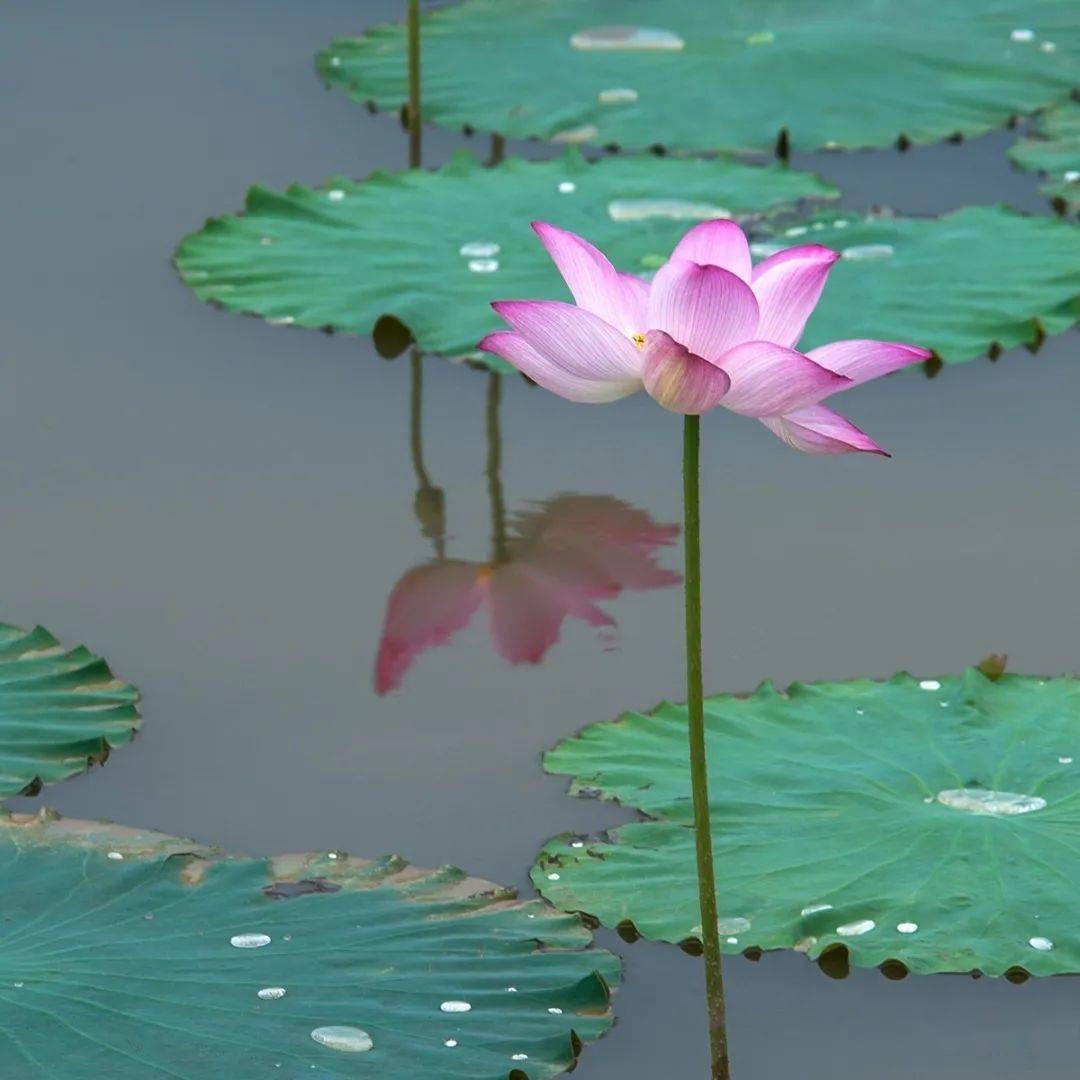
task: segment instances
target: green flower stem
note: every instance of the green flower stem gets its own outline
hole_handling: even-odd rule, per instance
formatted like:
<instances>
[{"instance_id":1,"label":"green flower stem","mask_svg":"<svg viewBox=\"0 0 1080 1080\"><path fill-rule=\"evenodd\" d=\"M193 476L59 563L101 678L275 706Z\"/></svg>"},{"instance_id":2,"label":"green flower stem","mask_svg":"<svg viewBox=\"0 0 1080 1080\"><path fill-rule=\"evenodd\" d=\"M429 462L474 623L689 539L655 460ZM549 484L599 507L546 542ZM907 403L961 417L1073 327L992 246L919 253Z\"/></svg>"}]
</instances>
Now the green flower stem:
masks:
<instances>
[{"instance_id":1,"label":"green flower stem","mask_svg":"<svg viewBox=\"0 0 1080 1080\"><path fill-rule=\"evenodd\" d=\"M730 1072L710 819L706 749L704 729L701 630L700 515L699 459L700 455L700 417L688 414L684 419L684 443L683 448L686 651L691 783L693 799L694 825L710 1038L712 1080L730 1080Z\"/></svg>"},{"instance_id":2,"label":"green flower stem","mask_svg":"<svg viewBox=\"0 0 1080 1080\"><path fill-rule=\"evenodd\" d=\"M409 160L410 168L419 168L421 164L421 95L420 72L420 23L419 0L408 0L408 73L409 95L408 118L409 142Z\"/></svg>"},{"instance_id":3,"label":"green flower stem","mask_svg":"<svg viewBox=\"0 0 1080 1080\"><path fill-rule=\"evenodd\" d=\"M501 477L502 446L499 413L501 393L501 375L491 371L488 376L488 383L486 407L487 455L486 471L491 512L492 544L491 563L498 564L505 562L507 557L505 507Z\"/></svg>"}]
</instances>

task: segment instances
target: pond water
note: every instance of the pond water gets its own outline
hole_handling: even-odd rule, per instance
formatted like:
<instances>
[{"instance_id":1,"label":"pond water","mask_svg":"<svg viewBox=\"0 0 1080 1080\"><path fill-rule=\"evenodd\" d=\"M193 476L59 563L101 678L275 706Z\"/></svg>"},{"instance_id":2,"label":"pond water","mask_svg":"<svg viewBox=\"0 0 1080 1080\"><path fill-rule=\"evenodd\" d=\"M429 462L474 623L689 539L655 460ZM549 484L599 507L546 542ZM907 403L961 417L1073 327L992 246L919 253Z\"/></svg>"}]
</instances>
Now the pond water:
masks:
<instances>
[{"instance_id":1,"label":"pond water","mask_svg":"<svg viewBox=\"0 0 1080 1080\"><path fill-rule=\"evenodd\" d=\"M540 665L510 666L492 652L482 613L448 645L421 655L393 692L376 694L374 673L384 609L394 582L433 551L413 511L417 481L410 453L410 359L379 360L368 340L276 328L199 304L168 265L173 246L208 215L240 207L245 187L403 166L406 140L392 117L373 117L317 83L311 57L330 38L400 14L396 2L221 3L100 0L95 5L10 1L0 71L15 120L5 128L5 351L0 363L0 491L3 495L2 619L25 626L40 621L68 643L85 642L144 692L144 732L102 769L47 790L42 800L71 816L106 817L255 853L337 848L368 857L395 850L421 866L448 863L529 892L528 867L542 841L564 830L596 831L630 816L616 807L566 797L564 780L541 773L540 753L585 724L683 695L681 599L677 588L630 589L604 605L619 626L601 632L570 619ZM1080 526L1079 338L1070 331L1033 356L1022 350L947 370L932 382L914 371L869 384L849 395L845 411L895 454L894 459L801 457L752 422L718 411L703 424L706 688L743 691L761 681L955 671L992 650L1008 652L1013 670L1059 672L1077 667L1076 549ZM871 970L834 983L798 956L726 962L733 1049L739 1080L1059 1077L1073 1074L1080 982L1044 979L1021 986L948 976L892 983ZM662 524L680 520L680 424L643 395L602 410L571 406L512 377L501 384L501 494L510 515L565 492L623 500ZM600 1080L705 1075L702 964L670 946L623 943L606 931L598 937L627 961L615 1032L583 1056L579 1075ZM961 147L798 158L843 187L849 207L883 203L914 214L997 200L1042 213L1035 179L1008 166L1004 133ZM423 447L429 480L445 492L447 554L486 561L491 529L487 376L431 358L423 362ZM430 131L425 160L436 165L462 143L486 153L484 141ZM658 548L658 565L678 570L680 549Z\"/></svg>"}]
</instances>

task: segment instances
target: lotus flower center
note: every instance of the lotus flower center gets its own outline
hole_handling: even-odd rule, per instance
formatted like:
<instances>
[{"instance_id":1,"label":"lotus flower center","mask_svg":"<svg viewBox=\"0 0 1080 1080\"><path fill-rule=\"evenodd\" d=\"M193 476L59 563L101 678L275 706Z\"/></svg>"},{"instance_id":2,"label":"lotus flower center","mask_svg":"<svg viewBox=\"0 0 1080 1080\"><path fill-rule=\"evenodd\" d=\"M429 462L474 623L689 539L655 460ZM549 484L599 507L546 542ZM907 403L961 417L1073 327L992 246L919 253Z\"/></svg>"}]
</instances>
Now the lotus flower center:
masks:
<instances>
[{"instance_id":1,"label":"lotus flower center","mask_svg":"<svg viewBox=\"0 0 1080 1080\"><path fill-rule=\"evenodd\" d=\"M493 566L490 564L485 564L478 567L476 571L476 579L479 584L485 584L490 578L493 571Z\"/></svg>"},{"instance_id":2,"label":"lotus flower center","mask_svg":"<svg viewBox=\"0 0 1080 1080\"><path fill-rule=\"evenodd\" d=\"M646 339L644 334L640 333L636 333L631 335L630 334L631 339L636 346L640 349L644 348Z\"/></svg>"}]
</instances>

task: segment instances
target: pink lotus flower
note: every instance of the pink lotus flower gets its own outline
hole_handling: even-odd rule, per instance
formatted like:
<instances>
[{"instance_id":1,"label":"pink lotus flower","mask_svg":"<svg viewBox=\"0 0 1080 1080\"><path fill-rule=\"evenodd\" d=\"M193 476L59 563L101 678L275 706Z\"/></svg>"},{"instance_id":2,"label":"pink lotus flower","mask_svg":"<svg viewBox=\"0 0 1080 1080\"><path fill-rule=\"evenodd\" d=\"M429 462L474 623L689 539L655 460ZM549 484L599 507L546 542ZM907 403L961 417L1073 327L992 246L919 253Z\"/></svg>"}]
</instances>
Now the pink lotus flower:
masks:
<instances>
[{"instance_id":1,"label":"pink lotus flower","mask_svg":"<svg viewBox=\"0 0 1080 1080\"><path fill-rule=\"evenodd\" d=\"M616 400L643 388L667 409L686 414L702 414L718 406L755 418L796 449L813 453L884 452L871 438L821 402L831 394L929 357L929 351L901 343L866 340L840 341L802 353L795 349L839 253L816 244L782 250L753 267L745 233L732 221L712 219L691 228L650 282L616 270L601 252L579 236L539 221L532 225L560 271L576 302L501 300L491 305L511 329L487 335L478 347L502 357L544 388L575 402L601 403Z\"/></svg>"},{"instance_id":2,"label":"pink lotus flower","mask_svg":"<svg viewBox=\"0 0 1080 1080\"><path fill-rule=\"evenodd\" d=\"M625 589L655 589L678 584L682 577L655 565L656 548L674 543L679 526L655 523L647 513L607 496L562 495L515 519L505 562L483 563L460 560L435 560L413 568L400 578L389 597L375 670L375 689L382 695L398 686L421 652L446 643L469 623L482 606L488 611L491 642L496 653L511 664L539 663L558 638L564 619L575 617L594 627L615 627L612 617L596 605L596 601L615 598Z\"/></svg>"}]
</instances>

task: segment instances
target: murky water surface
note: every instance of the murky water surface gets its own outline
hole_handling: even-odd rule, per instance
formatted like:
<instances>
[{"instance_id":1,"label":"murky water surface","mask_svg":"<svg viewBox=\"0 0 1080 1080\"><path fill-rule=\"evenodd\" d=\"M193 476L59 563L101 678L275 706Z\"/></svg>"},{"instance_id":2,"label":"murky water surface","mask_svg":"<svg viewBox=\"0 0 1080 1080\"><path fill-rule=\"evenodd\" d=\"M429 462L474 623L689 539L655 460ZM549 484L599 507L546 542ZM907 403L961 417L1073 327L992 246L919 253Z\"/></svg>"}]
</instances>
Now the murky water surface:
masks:
<instances>
[{"instance_id":1,"label":"murky water surface","mask_svg":"<svg viewBox=\"0 0 1080 1080\"><path fill-rule=\"evenodd\" d=\"M501 387L500 511L519 561L492 569L492 537L501 518L489 481L489 380L431 359L423 365L423 478L410 456L410 360L380 361L367 340L301 332L211 310L180 285L167 260L178 239L209 215L239 207L250 181L275 185L402 166L406 144L393 118L373 118L316 82L311 55L332 37L401 14L386 2L190 3L182 19L163 1L9 3L0 70L15 121L4 126L5 348L0 363L1 618L88 643L145 692L145 731L102 770L48 790L45 799L67 814L118 819L253 852L340 849L368 856L396 850L422 866L454 861L475 874L528 889L527 868L541 841L560 831L592 832L627 817L614 806L566 798L563 780L541 774L540 752L584 724L682 694L680 595L663 577L680 563L665 527L679 521L680 425L644 395L607 408L574 407L510 378ZM854 390L845 411L896 454L893 460L803 458L752 422L718 411L703 425L706 683L713 689L748 690L764 677L786 680L958 669L991 650L1008 651L1013 669L1058 672L1078 665L1076 549L1080 526L1080 339L1072 332L1043 347L945 371L935 382L910 372ZM873 971L832 983L796 954L727 963L732 1035L740 1080L1055 1078L1073 1074L1077 980L1033 980L1021 987L952 977L889 982ZM627 958L616 1031L584 1056L578 1076L605 1080L703 1075L705 1055L700 962L669 948L600 936ZM886 203L915 214L998 200L1041 212L1034 179L1009 169L1003 134L969 146L800 158L844 187L849 207ZM381 624L394 583L441 551L460 564L479 602L449 644L413 655L377 693ZM589 597L590 570L559 534L566 492L583 497L624 556L627 521L645 538L619 590ZM553 535L579 586L567 593L518 577ZM493 625L500 586L555 596L542 629L515 616ZM437 164L465 139L432 131L425 152ZM431 516L442 491L446 527Z\"/></svg>"}]
</instances>

